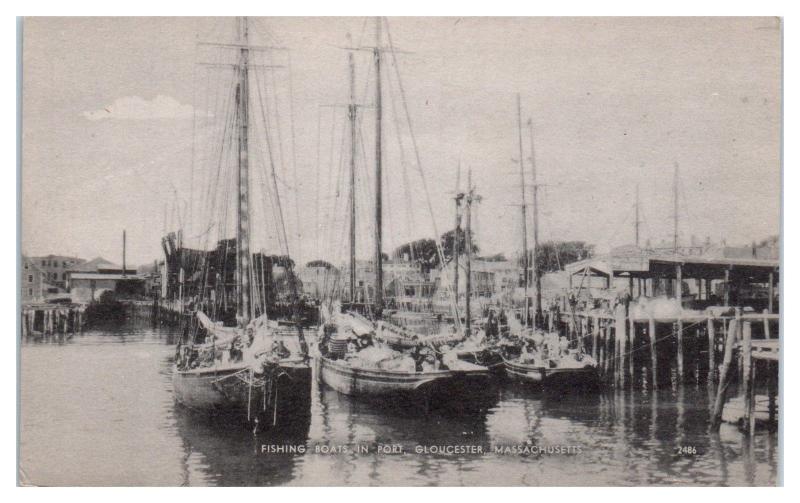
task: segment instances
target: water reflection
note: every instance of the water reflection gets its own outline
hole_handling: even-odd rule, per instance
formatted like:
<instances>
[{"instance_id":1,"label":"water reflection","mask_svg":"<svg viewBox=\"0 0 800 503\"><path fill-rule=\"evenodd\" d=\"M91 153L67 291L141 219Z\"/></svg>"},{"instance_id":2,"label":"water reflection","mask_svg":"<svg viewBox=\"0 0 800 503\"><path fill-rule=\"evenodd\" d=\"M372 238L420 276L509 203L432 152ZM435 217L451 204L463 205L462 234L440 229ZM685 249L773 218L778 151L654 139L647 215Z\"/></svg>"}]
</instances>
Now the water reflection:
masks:
<instances>
[{"instance_id":1,"label":"water reflection","mask_svg":"<svg viewBox=\"0 0 800 503\"><path fill-rule=\"evenodd\" d=\"M20 458L29 483L49 485L625 485L774 485L777 481L777 435L761 434L750 440L726 424L717 435L706 432L713 395L705 385L678 387L656 391L636 390L549 394L503 383L491 393L491 399L472 412L451 413L435 407L426 412L396 404L366 402L341 395L314 380L310 416L296 422L291 429L258 432L219 421L209 421L176 405L172 397L170 374L175 332L163 329L125 327L90 331L78 335L26 341L22 344ZM265 452L264 446L295 446L294 452ZM463 446L465 451L443 452L445 446ZM577 451L555 453L555 447L573 447ZM508 454L512 447L528 448L526 452ZM697 454L681 453L680 447L692 447ZM482 453L470 453L467 448L481 446Z\"/></svg>"}]
</instances>

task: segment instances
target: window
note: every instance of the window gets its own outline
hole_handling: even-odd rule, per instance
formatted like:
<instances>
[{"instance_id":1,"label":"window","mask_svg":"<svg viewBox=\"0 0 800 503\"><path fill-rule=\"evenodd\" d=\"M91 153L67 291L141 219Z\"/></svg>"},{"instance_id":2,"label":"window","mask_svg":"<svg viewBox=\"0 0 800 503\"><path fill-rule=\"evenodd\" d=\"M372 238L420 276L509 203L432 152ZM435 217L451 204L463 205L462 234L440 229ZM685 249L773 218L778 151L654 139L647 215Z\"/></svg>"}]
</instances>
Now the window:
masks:
<instances>
[{"instance_id":1,"label":"window","mask_svg":"<svg viewBox=\"0 0 800 503\"><path fill-rule=\"evenodd\" d=\"M24 263L24 269L26 269L26 271L29 267L29 265L26 261L26 263Z\"/></svg>"},{"instance_id":2,"label":"window","mask_svg":"<svg viewBox=\"0 0 800 503\"><path fill-rule=\"evenodd\" d=\"M28 289L28 294L29 296L33 296L33 289L31 288Z\"/></svg>"},{"instance_id":3,"label":"window","mask_svg":"<svg viewBox=\"0 0 800 503\"><path fill-rule=\"evenodd\" d=\"M46 260L42 260L41 263L42 266L46 266L47 265L47 261Z\"/></svg>"},{"instance_id":4,"label":"window","mask_svg":"<svg viewBox=\"0 0 800 503\"><path fill-rule=\"evenodd\" d=\"M67 279L67 274L65 271L62 275L62 279L65 280Z\"/></svg>"},{"instance_id":5,"label":"window","mask_svg":"<svg viewBox=\"0 0 800 503\"><path fill-rule=\"evenodd\" d=\"M33 281L33 275L28 275L28 283L32 283Z\"/></svg>"}]
</instances>

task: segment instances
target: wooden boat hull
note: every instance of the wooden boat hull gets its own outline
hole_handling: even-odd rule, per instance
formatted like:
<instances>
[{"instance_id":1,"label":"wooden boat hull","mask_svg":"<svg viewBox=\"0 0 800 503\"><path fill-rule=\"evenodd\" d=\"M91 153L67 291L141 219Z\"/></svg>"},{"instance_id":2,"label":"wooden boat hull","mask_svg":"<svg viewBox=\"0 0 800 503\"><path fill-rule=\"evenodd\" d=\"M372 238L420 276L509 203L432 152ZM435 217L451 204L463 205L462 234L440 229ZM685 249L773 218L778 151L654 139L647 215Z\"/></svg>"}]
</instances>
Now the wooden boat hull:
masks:
<instances>
[{"instance_id":1,"label":"wooden boat hull","mask_svg":"<svg viewBox=\"0 0 800 503\"><path fill-rule=\"evenodd\" d=\"M505 373L513 380L522 383L550 387L566 388L580 386L593 386L599 383L599 375L596 367L590 365L580 368L548 368L541 366L528 365L509 360L504 360Z\"/></svg>"},{"instance_id":2,"label":"wooden boat hull","mask_svg":"<svg viewBox=\"0 0 800 503\"><path fill-rule=\"evenodd\" d=\"M354 368L338 360L320 357L319 362L320 377L323 383L342 394L359 397L385 399L397 398L416 399L446 398L468 395L474 395L487 389L490 378L488 368L475 366L468 370L445 370L425 372L405 372L374 369Z\"/></svg>"},{"instance_id":3,"label":"wooden boat hull","mask_svg":"<svg viewBox=\"0 0 800 503\"><path fill-rule=\"evenodd\" d=\"M492 374L503 374L505 370L504 360L499 352L491 350L483 350L478 352L466 351L461 351L457 352L457 359L470 363L487 367Z\"/></svg>"},{"instance_id":4,"label":"wooden boat hull","mask_svg":"<svg viewBox=\"0 0 800 503\"><path fill-rule=\"evenodd\" d=\"M247 367L235 367L223 369L195 369L187 371L174 370L172 376L174 395L177 402L190 409L211 415L238 415L249 419L266 418L273 424L289 421L297 415L310 415L311 377L311 367L307 364L291 364L280 365L270 380L253 380Z\"/></svg>"}]
</instances>

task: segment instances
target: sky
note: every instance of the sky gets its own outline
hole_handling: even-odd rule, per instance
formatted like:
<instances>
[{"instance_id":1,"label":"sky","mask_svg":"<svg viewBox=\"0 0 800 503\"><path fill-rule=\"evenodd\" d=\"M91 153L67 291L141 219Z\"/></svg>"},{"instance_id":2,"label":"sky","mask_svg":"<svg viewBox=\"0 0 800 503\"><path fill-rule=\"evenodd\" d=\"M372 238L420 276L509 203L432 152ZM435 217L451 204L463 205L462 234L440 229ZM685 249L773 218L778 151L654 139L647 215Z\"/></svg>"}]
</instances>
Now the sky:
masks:
<instances>
[{"instance_id":1,"label":"sky","mask_svg":"<svg viewBox=\"0 0 800 503\"><path fill-rule=\"evenodd\" d=\"M673 228L673 179L676 163L679 171L679 232L682 243L694 237L743 245L778 233L780 224L781 164L781 27L775 18L388 18L380 45L397 48L397 53L383 52L385 252L410 239L431 237L453 226L453 197L457 179L464 190L468 172L481 199L473 215L481 252L515 254L521 247L518 98L520 94L525 169L529 184L533 157L540 186L540 239L579 239L595 244L601 250L634 242L634 200L639 186L642 240L671 239ZM27 18L23 30L22 161L22 251L28 255L65 254L122 261L122 229L127 231L128 263L147 264L160 257L160 239L166 230L183 228L189 242L200 246L232 226L221 226L207 233L213 212L207 194L227 194L214 176L223 139L225 72L200 63L219 61L224 51L197 42L235 42L234 18ZM281 240L274 222L274 187L280 195L290 253L300 264L319 257L339 262L345 258L346 191L341 188L347 158L345 108L349 100L348 46L375 46L373 19L332 18L259 18L249 20L250 44L286 47L271 61L254 55L254 63L277 66L260 72L266 104L273 96L272 112L258 114L263 102L253 104L254 248L279 249ZM361 122L357 152L359 257L370 257L374 167L374 72L370 51L355 51L356 98ZM266 167L270 152L275 163L273 185Z\"/></svg>"}]
</instances>

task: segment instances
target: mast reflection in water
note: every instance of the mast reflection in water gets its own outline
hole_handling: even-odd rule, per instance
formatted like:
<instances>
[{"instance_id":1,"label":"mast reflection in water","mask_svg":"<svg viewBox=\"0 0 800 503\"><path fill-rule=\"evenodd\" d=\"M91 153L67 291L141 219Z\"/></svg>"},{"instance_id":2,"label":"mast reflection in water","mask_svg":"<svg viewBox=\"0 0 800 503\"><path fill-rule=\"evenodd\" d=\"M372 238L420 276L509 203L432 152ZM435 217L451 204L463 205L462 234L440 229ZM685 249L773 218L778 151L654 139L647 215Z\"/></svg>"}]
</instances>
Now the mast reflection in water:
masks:
<instances>
[{"instance_id":1,"label":"mast reflection in water","mask_svg":"<svg viewBox=\"0 0 800 503\"><path fill-rule=\"evenodd\" d=\"M208 421L174 403L169 375L175 342L172 330L128 327L92 331L69 338L23 342L21 353L21 398L20 453L22 483L41 485L632 485L776 485L778 460L777 435L760 434L751 442L732 427L724 425L719 435L707 434L709 394L704 385L654 393L639 391L549 396L509 386L499 386L495 399L479 410L457 415L434 409L429 412L365 403L313 384L311 417L300 420L287 430L252 433L246 429ZM698 454L688 457L677 452L680 446L694 446Z\"/></svg>"}]
</instances>

